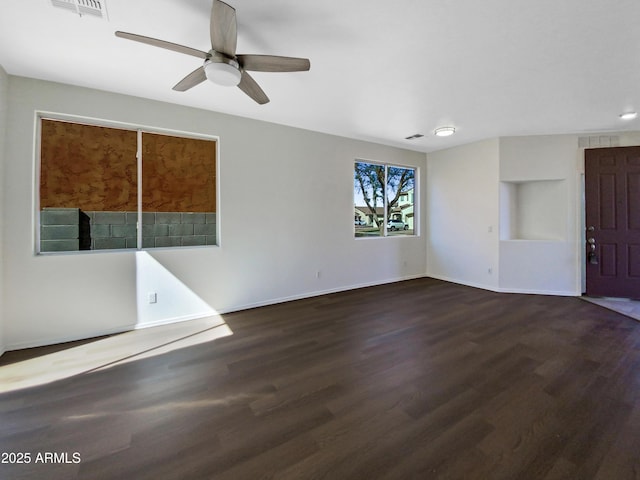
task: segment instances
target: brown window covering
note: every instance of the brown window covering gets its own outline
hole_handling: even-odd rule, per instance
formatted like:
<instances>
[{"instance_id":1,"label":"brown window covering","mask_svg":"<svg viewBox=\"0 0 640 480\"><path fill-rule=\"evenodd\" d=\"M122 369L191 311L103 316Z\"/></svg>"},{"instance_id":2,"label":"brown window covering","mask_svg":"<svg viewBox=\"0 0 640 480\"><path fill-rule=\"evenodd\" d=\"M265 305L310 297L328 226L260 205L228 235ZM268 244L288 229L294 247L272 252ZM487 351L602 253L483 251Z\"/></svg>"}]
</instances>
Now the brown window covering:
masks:
<instances>
[{"instance_id":1,"label":"brown window covering","mask_svg":"<svg viewBox=\"0 0 640 480\"><path fill-rule=\"evenodd\" d=\"M143 156L142 181L142 210L150 212L216 212L216 145L215 141L148 133L142 134Z\"/></svg>"},{"instance_id":2,"label":"brown window covering","mask_svg":"<svg viewBox=\"0 0 640 480\"><path fill-rule=\"evenodd\" d=\"M79 208L86 211L137 211L137 164L136 157L137 133L134 131L43 119L41 126L41 159L40 204L41 208Z\"/></svg>"},{"instance_id":3,"label":"brown window covering","mask_svg":"<svg viewBox=\"0 0 640 480\"><path fill-rule=\"evenodd\" d=\"M41 157L40 208L79 208L85 211L137 211L137 131L81 124L55 120L43 119L41 127ZM142 191L143 211L154 212L216 212L216 141L147 133L143 133L143 148Z\"/></svg>"}]
</instances>

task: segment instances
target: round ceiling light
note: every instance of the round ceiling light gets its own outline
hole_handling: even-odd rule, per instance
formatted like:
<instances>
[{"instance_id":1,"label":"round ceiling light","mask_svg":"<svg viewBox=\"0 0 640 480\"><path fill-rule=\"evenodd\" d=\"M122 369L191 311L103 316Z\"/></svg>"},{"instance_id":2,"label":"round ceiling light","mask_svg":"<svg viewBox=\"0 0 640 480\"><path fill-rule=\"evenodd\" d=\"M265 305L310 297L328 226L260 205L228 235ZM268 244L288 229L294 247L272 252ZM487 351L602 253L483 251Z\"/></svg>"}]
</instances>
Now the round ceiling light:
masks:
<instances>
[{"instance_id":1,"label":"round ceiling light","mask_svg":"<svg viewBox=\"0 0 640 480\"><path fill-rule=\"evenodd\" d=\"M456 132L455 127L449 126L444 126L446 127L442 127L436 128L434 132L436 136L445 137L453 135Z\"/></svg>"},{"instance_id":2,"label":"round ceiling light","mask_svg":"<svg viewBox=\"0 0 640 480\"><path fill-rule=\"evenodd\" d=\"M634 111L630 112L626 112L622 114L619 115L619 117L623 120L630 120L635 119L638 115L638 113Z\"/></svg>"},{"instance_id":3,"label":"round ceiling light","mask_svg":"<svg viewBox=\"0 0 640 480\"><path fill-rule=\"evenodd\" d=\"M240 83L242 75L237 62L229 59L228 62L214 62L209 60L205 61L204 69L207 79L221 86L236 86Z\"/></svg>"}]
</instances>

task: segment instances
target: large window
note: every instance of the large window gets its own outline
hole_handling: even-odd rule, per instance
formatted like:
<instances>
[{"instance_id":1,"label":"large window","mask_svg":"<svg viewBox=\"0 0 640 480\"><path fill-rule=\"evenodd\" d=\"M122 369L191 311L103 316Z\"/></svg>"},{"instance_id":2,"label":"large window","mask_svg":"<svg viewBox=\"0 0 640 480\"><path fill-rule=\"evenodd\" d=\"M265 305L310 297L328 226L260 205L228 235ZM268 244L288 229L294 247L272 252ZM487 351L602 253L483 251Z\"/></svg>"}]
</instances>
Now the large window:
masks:
<instances>
[{"instance_id":1,"label":"large window","mask_svg":"<svg viewBox=\"0 0 640 480\"><path fill-rule=\"evenodd\" d=\"M40 221L38 251L42 252L217 245L216 212L216 140L147 132L137 129L117 128L77 123L57 119L41 118L40 123L39 214Z\"/></svg>"},{"instance_id":2,"label":"large window","mask_svg":"<svg viewBox=\"0 0 640 480\"><path fill-rule=\"evenodd\" d=\"M415 184L416 170L413 168L360 161L356 161L354 171L354 224L356 237L374 237L416 234L415 213Z\"/></svg>"}]
</instances>

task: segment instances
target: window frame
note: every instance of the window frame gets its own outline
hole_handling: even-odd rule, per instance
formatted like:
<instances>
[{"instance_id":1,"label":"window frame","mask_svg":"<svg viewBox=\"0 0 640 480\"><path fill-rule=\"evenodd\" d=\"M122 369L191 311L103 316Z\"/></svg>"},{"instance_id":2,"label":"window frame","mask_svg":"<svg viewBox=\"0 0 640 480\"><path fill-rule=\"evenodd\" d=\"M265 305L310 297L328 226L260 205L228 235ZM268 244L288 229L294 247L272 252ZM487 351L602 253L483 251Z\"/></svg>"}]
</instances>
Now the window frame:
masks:
<instances>
[{"instance_id":1,"label":"window frame","mask_svg":"<svg viewBox=\"0 0 640 480\"><path fill-rule=\"evenodd\" d=\"M354 159L352 170L352 187L353 191L352 202L355 208L355 195L354 178L353 173L357 164L362 163L377 165L384 167L384 180L383 225L382 235L369 236L367 235L359 236L355 236L355 225L352 218L353 229L354 233L353 238L357 240L389 238L412 238L421 237L419 217L419 197L420 193L418 188L420 175L420 167L401 163L366 159L358 157ZM388 202L387 188L388 184L388 168L410 169L414 171L413 188L413 207L414 211L413 218L414 223L413 234L397 235L399 234L389 235L387 214Z\"/></svg>"},{"instance_id":2,"label":"window frame","mask_svg":"<svg viewBox=\"0 0 640 480\"><path fill-rule=\"evenodd\" d=\"M118 252L133 252L147 250L176 250L198 248L212 248L220 247L222 243L221 223L222 211L220 200L220 136L207 134L119 121L40 110L35 112L34 125L33 183L32 236L33 252L35 256L94 254ZM136 132L138 141L136 158L137 172L137 187L138 227L136 232L137 240L135 248L81 250L41 252L40 188L42 173L41 151L42 147L42 120L61 121L91 126L125 130ZM141 138L143 133L147 133L211 141L215 142L215 157L216 245L143 247L142 244L142 167L143 163Z\"/></svg>"}]
</instances>

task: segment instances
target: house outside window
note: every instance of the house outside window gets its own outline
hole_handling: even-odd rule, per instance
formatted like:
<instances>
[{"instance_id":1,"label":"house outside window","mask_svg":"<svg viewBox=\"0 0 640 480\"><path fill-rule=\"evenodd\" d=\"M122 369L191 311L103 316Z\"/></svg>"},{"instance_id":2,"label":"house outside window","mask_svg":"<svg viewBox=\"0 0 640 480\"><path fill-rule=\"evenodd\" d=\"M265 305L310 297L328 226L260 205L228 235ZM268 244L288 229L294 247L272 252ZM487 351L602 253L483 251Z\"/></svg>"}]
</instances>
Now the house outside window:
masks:
<instances>
[{"instance_id":1,"label":"house outside window","mask_svg":"<svg viewBox=\"0 0 640 480\"><path fill-rule=\"evenodd\" d=\"M354 170L354 187L355 237L362 238L394 236L412 236L416 234L414 195L415 191L416 168L388 164L368 162L356 160Z\"/></svg>"}]
</instances>

